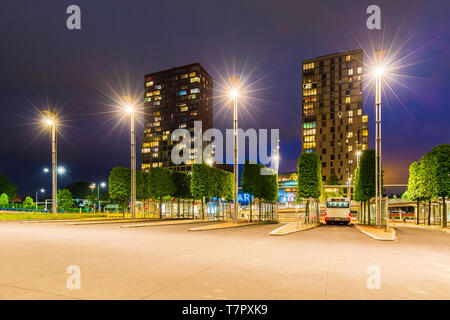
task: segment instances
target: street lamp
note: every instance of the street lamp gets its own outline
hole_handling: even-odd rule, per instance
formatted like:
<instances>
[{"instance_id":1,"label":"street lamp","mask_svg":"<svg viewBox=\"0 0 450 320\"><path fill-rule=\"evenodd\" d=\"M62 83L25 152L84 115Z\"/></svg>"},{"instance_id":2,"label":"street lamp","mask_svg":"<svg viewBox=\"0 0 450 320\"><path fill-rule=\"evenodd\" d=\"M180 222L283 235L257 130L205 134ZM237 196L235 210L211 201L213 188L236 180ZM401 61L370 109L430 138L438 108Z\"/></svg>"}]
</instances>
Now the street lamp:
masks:
<instances>
[{"instance_id":1,"label":"street lamp","mask_svg":"<svg viewBox=\"0 0 450 320\"><path fill-rule=\"evenodd\" d=\"M238 221L238 182L239 184L238 176L239 172L238 171L238 100L239 92L237 88L232 88L229 93L230 96L233 101L233 121L234 143L234 222L237 223Z\"/></svg>"},{"instance_id":2,"label":"street lamp","mask_svg":"<svg viewBox=\"0 0 450 320\"><path fill-rule=\"evenodd\" d=\"M376 53L378 57L377 61L377 65L374 69L375 85L375 118L376 126L375 130L376 136L375 152L376 156L375 171L375 186L376 188L375 201L376 223L378 227L381 226L382 208L382 169L381 162L382 164L381 141L381 87L382 79L386 71L383 62L385 51L380 51Z\"/></svg>"},{"instance_id":3,"label":"street lamp","mask_svg":"<svg viewBox=\"0 0 450 320\"><path fill-rule=\"evenodd\" d=\"M131 212L132 220L136 218L135 210L136 204L136 157L135 134L135 108L130 102L124 106L126 112L130 114L131 121L130 122L131 147L131 202L130 206L131 208Z\"/></svg>"},{"instance_id":4,"label":"street lamp","mask_svg":"<svg viewBox=\"0 0 450 320\"><path fill-rule=\"evenodd\" d=\"M104 188L105 186L106 188L106 183L104 182L99 183L101 184L97 184L97 191L98 195L97 193L98 210L100 210L97 212L101 212L100 204L99 191L100 187ZM91 187L91 191L95 188L96 184L94 183L92 185L91 183L90 189Z\"/></svg>"},{"instance_id":5,"label":"street lamp","mask_svg":"<svg viewBox=\"0 0 450 320\"><path fill-rule=\"evenodd\" d=\"M35 200L36 204L36 212L38 209L38 191L42 193L46 192L44 191L46 190L42 188L38 190L36 190L36 202Z\"/></svg>"},{"instance_id":6,"label":"street lamp","mask_svg":"<svg viewBox=\"0 0 450 320\"><path fill-rule=\"evenodd\" d=\"M43 122L51 128L51 133L52 155L52 213L55 214L57 213L57 148L56 125L56 111L55 108L53 112L47 111L43 111L44 115ZM44 171L45 173L45 168Z\"/></svg>"}]
</instances>

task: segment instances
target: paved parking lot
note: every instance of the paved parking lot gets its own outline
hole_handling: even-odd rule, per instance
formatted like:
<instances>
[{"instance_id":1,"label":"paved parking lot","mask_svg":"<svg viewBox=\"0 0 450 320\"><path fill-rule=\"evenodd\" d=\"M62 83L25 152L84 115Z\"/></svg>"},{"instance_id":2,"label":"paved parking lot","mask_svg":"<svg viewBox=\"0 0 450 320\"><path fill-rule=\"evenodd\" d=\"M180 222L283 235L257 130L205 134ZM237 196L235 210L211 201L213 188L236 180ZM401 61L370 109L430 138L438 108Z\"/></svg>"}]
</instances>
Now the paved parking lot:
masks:
<instances>
[{"instance_id":1,"label":"paved parking lot","mask_svg":"<svg viewBox=\"0 0 450 320\"><path fill-rule=\"evenodd\" d=\"M62 223L27 224L15 222L1 222L0 227L0 299L433 299L450 299L450 236L445 233L411 229L398 229L398 240L389 243L372 240L351 226L326 226L285 236L269 236L268 233L280 225L262 225L202 232L187 232L194 225L178 225L128 229L120 228L120 224L90 225L75 226ZM70 290L66 284L69 275L66 271L73 264L81 269L81 288ZM380 289L368 289L367 279L375 275L366 273L369 266L380 271Z\"/></svg>"}]
</instances>

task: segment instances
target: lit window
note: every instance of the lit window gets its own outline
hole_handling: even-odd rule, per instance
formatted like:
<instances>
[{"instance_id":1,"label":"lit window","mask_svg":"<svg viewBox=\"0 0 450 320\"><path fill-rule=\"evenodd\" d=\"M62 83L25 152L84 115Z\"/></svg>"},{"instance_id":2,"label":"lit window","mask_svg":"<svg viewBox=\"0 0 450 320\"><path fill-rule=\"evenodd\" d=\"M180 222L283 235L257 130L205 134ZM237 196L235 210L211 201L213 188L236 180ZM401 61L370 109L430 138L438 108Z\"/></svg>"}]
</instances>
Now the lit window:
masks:
<instances>
[{"instance_id":1,"label":"lit window","mask_svg":"<svg viewBox=\"0 0 450 320\"><path fill-rule=\"evenodd\" d=\"M346 97L345 99L345 103L350 103L351 101L351 97Z\"/></svg>"},{"instance_id":2,"label":"lit window","mask_svg":"<svg viewBox=\"0 0 450 320\"><path fill-rule=\"evenodd\" d=\"M152 156L153 158L157 158L158 157L158 153L153 153Z\"/></svg>"},{"instance_id":3,"label":"lit window","mask_svg":"<svg viewBox=\"0 0 450 320\"><path fill-rule=\"evenodd\" d=\"M353 136L353 132L348 132L348 138L352 138Z\"/></svg>"},{"instance_id":4,"label":"lit window","mask_svg":"<svg viewBox=\"0 0 450 320\"><path fill-rule=\"evenodd\" d=\"M181 79L185 79L188 78L188 74L183 74L182 76L181 74Z\"/></svg>"},{"instance_id":5,"label":"lit window","mask_svg":"<svg viewBox=\"0 0 450 320\"><path fill-rule=\"evenodd\" d=\"M186 95L187 93L184 89L183 91L179 91L178 94L180 96Z\"/></svg>"},{"instance_id":6,"label":"lit window","mask_svg":"<svg viewBox=\"0 0 450 320\"><path fill-rule=\"evenodd\" d=\"M353 123L353 118L350 117L348 120L348 123L351 124Z\"/></svg>"},{"instance_id":7,"label":"lit window","mask_svg":"<svg viewBox=\"0 0 450 320\"><path fill-rule=\"evenodd\" d=\"M188 99L196 99L196 94L192 94L188 96Z\"/></svg>"},{"instance_id":8,"label":"lit window","mask_svg":"<svg viewBox=\"0 0 450 320\"><path fill-rule=\"evenodd\" d=\"M362 136L368 136L368 131L369 130L366 129L362 130Z\"/></svg>"},{"instance_id":9,"label":"lit window","mask_svg":"<svg viewBox=\"0 0 450 320\"><path fill-rule=\"evenodd\" d=\"M362 73L362 67L358 67L357 69L357 73L360 74Z\"/></svg>"},{"instance_id":10,"label":"lit window","mask_svg":"<svg viewBox=\"0 0 450 320\"><path fill-rule=\"evenodd\" d=\"M195 89L191 89L191 94L194 93L200 93L200 89L198 88L193 88Z\"/></svg>"},{"instance_id":11,"label":"lit window","mask_svg":"<svg viewBox=\"0 0 450 320\"><path fill-rule=\"evenodd\" d=\"M146 82L145 86L148 87L152 86L153 85L153 81L149 81L151 82Z\"/></svg>"},{"instance_id":12,"label":"lit window","mask_svg":"<svg viewBox=\"0 0 450 320\"><path fill-rule=\"evenodd\" d=\"M159 116L160 115L160 111L155 111L157 112L153 112L153 116Z\"/></svg>"},{"instance_id":13,"label":"lit window","mask_svg":"<svg viewBox=\"0 0 450 320\"><path fill-rule=\"evenodd\" d=\"M188 108L186 105L185 107L181 107L180 110L180 112L184 112L188 110Z\"/></svg>"},{"instance_id":14,"label":"lit window","mask_svg":"<svg viewBox=\"0 0 450 320\"><path fill-rule=\"evenodd\" d=\"M191 83L200 82L200 77L194 77L190 79L190 81Z\"/></svg>"},{"instance_id":15,"label":"lit window","mask_svg":"<svg viewBox=\"0 0 450 320\"><path fill-rule=\"evenodd\" d=\"M186 128L186 123L183 123L179 125L179 128Z\"/></svg>"},{"instance_id":16,"label":"lit window","mask_svg":"<svg viewBox=\"0 0 450 320\"><path fill-rule=\"evenodd\" d=\"M143 163L141 167L142 167L142 171L143 170L150 168L150 164L144 163Z\"/></svg>"},{"instance_id":17,"label":"lit window","mask_svg":"<svg viewBox=\"0 0 450 320\"><path fill-rule=\"evenodd\" d=\"M368 115L363 115L362 118L362 122L368 122Z\"/></svg>"},{"instance_id":18,"label":"lit window","mask_svg":"<svg viewBox=\"0 0 450 320\"><path fill-rule=\"evenodd\" d=\"M353 112L351 109L349 112L349 117L352 117L353 116Z\"/></svg>"},{"instance_id":19,"label":"lit window","mask_svg":"<svg viewBox=\"0 0 450 320\"><path fill-rule=\"evenodd\" d=\"M310 63L308 63L303 65L303 70L309 70L314 68L314 62Z\"/></svg>"},{"instance_id":20,"label":"lit window","mask_svg":"<svg viewBox=\"0 0 450 320\"><path fill-rule=\"evenodd\" d=\"M350 62L351 58L350 54L349 56L348 54L345 59L347 61L345 62Z\"/></svg>"},{"instance_id":21,"label":"lit window","mask_svg":"<svg viewBox=\"0 0 450 320\"><path fill-rule=\"evenodd\" d=\"M353 75L353 69L349 69L348 71L348 75Z\"/></svg>"},{"instance_id":22,"label":"lit window","mask_svg":"<svg viewBox=\"0 0 450 320\"><path fill-rule=\"evenodd\" d=\"M195 77L196 75L196 73L195 72L191 72L189 75L189 77Z\"/></svg>"},{"instance_id":23,"label":"lit window","mask_svg":"<svg viewBox=\"0 0 450 320\"><path fill-rule=\"evenodd\" d=\"M352 151L352 146L348 146L348 150L349 152Z\"/></svg>"},{"instance_id":24,"label":"lit window","mask_svg":"<svg viewBox=\"0 0 450 320\"><path fill-rule=\"evenodd\" d=\"M143 148L142 151L142 153L150 153L150 148Z\"/></svg>"},{"instance_id":25,"label":"lit window","mask_svg":"<svg viewBox=\"0 0 450 320\"><path fill-rule=\"evenodd\" d=\"M152 99L150 96L149 98L145 98L145 102L151 102L152 100Z\"/></svg>"},{"instance_id":26,"label":"lit window","mask_svg":"<svg viewBox=\"0 0 450 320\"><path fill-rule=\"evenodd\" d=\"M358 115L362 115L362 109L358 109L357 113Z\"/></svg>"}]
</instances>

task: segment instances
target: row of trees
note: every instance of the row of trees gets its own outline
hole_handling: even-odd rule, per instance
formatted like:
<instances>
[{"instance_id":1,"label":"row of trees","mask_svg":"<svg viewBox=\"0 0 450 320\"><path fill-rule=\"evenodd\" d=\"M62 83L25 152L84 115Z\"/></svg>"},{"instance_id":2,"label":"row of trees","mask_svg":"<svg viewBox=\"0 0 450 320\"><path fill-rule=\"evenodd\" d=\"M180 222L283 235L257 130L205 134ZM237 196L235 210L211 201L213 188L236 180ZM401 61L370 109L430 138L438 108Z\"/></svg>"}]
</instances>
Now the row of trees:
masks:
<instances>
[{"instance_id":1,"label":"row of trees","mask_svg":"<svg viewBox=\"0 0 450 320\"><path fill-rule=\"evenodd\" d=\"M217 197L219 199L233 199L233 176L232 174L205 164L194 164L192 168L192 174L170 170L171 169L160 167L152 168L147 172L136 171L136 199L141 200L153 199L160 201L160 217L162 217L162 202L167 199L197 199L202 200L202 218L204 218L204 202L205 198ZM118 200L125 206L127 199L131 197L131 171L129 168L117 167L112 169L109 178L109 192L111 199Z\"/></svg>"},{"instance_id":2,"label":"row of trees","mask_svg":"<svg viewBox=\"0 0 450 320\"><path fill-rule=\"evenodd\" d=\"M277 176L275 172L261 164L253 163L246 161L243 166L242 179L241 177L242 192L250 194L250 221L253 221L253 199L255 198L259 200L259 221L261 221L261 212L262 200L269 202L276 202L278 197L278 185ZM270 174L261 174L263 173L272 173Z\"/></svg>"},{"instance_id":3,"label":"row of trees","mask_svg":"<svg viewBox=\"0 0 450 320\"><path fill-rule=\"evenodd\" d=\"M428 202L429 208L428 212L427 223L430 224L431 214L431 202L440 198L442 199L442 218L441 222L443 227L447 227L447 211L445 199L450 196L450 144L443 144L435 147L429 152L423 155L419 161L411 163L409 170L409 174L408 187L406 196L409 200L417 202L416 224L419 224L419 213L420 201Z\"/></svg>"},{"instance_id":4,"label":"row of trees","mask_svg":"<svg viewBox=\"0 0 450 320\"><path fill-rule=\"evenodd\" d=\"M366 150L362 153L359 164L355 171L353 184L354 186L353 193L354 191L354 200L359 201L361 206L360 213L360 222L366 222L370 225L371 219L370 206L369 206L371 198L375 197L376 193L375 183L376 181L375 173L376 155L374 150ZM383 177L381 180L381 184L383 184Z\"/></svg>"}]
</instances>

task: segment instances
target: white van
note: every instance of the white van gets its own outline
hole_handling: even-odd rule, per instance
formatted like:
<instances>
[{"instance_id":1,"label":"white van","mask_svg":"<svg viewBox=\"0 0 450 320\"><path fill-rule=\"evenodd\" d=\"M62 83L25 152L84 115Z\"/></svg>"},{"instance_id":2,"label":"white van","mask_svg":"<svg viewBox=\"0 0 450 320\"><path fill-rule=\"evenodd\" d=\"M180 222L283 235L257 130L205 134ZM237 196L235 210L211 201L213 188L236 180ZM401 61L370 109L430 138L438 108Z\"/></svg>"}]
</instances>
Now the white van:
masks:
<instances>
[{"instance_id":1,"label":"white van","mask_svg":"<svg viewBox=\"0 0 450 320\"><path fill-rule=\"evenodd\" d=\"M346 224L350 224L351 217L350 200L346 198L329 198L326 202L326 211L324 215L325 220L326 224L339 223Z\"/></svg>"}]
</instances>

